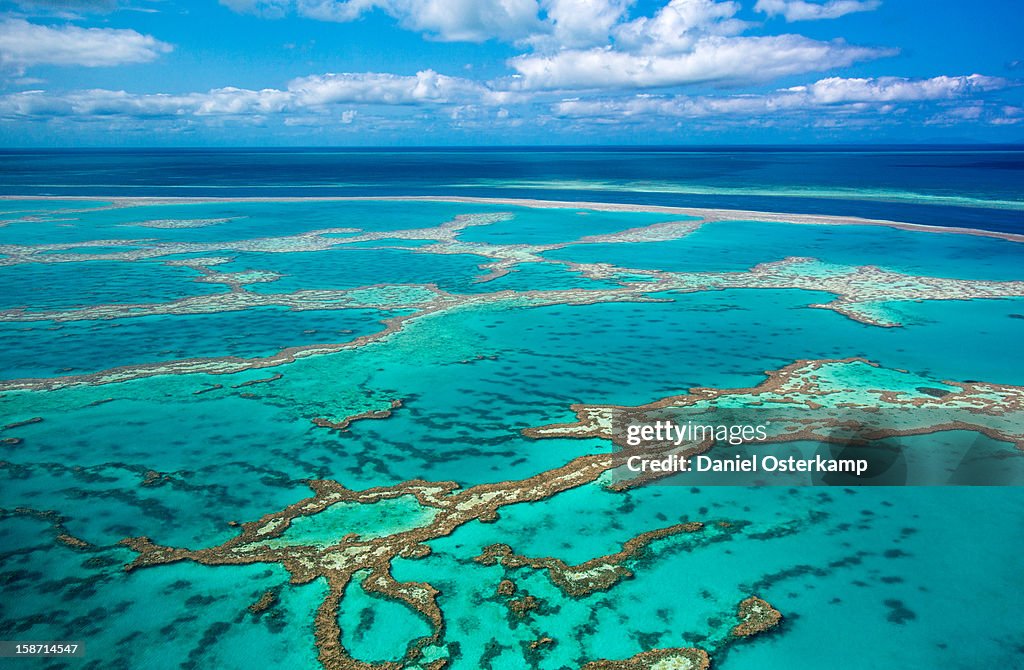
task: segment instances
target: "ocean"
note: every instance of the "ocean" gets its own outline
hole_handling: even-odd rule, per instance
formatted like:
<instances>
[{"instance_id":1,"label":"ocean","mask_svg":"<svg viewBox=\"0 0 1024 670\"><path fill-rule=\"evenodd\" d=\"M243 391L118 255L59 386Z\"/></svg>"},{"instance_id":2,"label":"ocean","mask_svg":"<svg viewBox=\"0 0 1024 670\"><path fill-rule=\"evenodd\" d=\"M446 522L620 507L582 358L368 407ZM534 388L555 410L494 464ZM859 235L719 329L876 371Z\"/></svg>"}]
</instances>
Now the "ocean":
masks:
<instances>
[{"instance_id":1,"label":"ocean","mask_svg":"<svg viewBox=\"0 0 1024 670\"><path fill-rule=\"evenodd\" d=\"M715 669L852 668L1021 667L1024 643L1017 616L1024 520L1020 436L1024 431L1024 150L1014 147L848 147L842 148L0 151L0 635L0 640L76 640L84 645L84 658L42 660L37 667L74 668L412 667L561 669L630 658L652 649L702 649ZM612 409L635 418L672 400L725 406L877 409L901 417L885 443L904 455L907 486L854 486L764 478L737 486L659 481L633 486L612 473L615 433L595 418ZM758 596L782 614L782 623L749 638L735 634L739 602ZM820 448L828 436L773 444L786 455ZM960 479L979 462L990 481ZM939 458L964 443L952 466Z\"/></svg>"}]
</instances>

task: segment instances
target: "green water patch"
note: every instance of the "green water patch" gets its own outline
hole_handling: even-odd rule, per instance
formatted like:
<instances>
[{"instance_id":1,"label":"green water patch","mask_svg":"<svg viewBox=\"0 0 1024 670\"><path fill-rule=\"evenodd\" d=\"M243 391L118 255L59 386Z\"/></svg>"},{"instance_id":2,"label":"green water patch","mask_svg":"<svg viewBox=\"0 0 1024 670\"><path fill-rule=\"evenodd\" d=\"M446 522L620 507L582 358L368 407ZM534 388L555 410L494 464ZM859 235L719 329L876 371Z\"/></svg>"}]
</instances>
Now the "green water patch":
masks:
<instances>
[{"instance_id":1,"label":"green water patch","mask_svg":"<svg viewBox=\"0 0 1024 670\"><path fill-rule=\"evenodd\" d=\"M267 542L268 546L291 546L302 545L331 546L347 535L355 533L365 540L407 531L429 524L437 514L436 508L423 507L413 496L405 495L372 503L340 502L332 505L316 515L297 517L281 536Z\"/></svg>"},{"instance_id":2,"label":"green water patch","mask_svg":"<svg viewBox=\"0 0 1024 670\"><path fill-rule=\"evenodd\" d=\"M348 434L339 436L354 464L345 474L368 484L380 475L398 480L421 476L475 483L527 476L557 465L578 454L602 448L599 441L569 440L540 444L522 437L521 428L570 419L570 405L577 402L622 402L638 404L704 384L730 387L756 384L763 379L763 370L783 365L808 352L772 315L782 309L808 315L819 324L835 321L851 329L851 342L862 327L834 314L806 309L805 304L821 295L776 291L755 296L741 292L680 296L670 303L620 304L522 309L482 308L464 309L412 321L384 345L301 361L288 366L293 372L282 383L252 390L275 404L292 407L308 416L343 416L366 410L358 394L332 380L344 378L377 392L377 398L402 398L404 405L387 420L355 423ZM723 324L736 333L728 339L719 335ZM789 350L775 356L780 341L789 343ZM677 360L679 366L651 362Z\"/></svg>"}]
</instances>

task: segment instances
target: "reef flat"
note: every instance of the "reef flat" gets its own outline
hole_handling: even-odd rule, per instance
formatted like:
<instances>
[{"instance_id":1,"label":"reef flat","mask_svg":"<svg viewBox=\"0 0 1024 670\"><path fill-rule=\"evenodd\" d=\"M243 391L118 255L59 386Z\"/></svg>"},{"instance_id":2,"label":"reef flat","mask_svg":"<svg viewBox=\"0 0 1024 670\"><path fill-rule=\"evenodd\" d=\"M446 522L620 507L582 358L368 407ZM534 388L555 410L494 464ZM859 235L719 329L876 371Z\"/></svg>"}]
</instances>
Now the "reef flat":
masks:
<instances>
[{"instance_id":1,"label":"reef flat","mask_svg":"<svg viewBox=\"0 0 1024 670\"><path fill-rule=\"evenodd\" d=\"M83 639L97 668L113 657L127 667L248 667L254 654L277 666L301 668L708 668L821 667L829 658L821 637L854 621L880 667L927 668L981 658L994 665L1011 658L1016 631L1000 605L1023 584L1011 558L1020 551L1021 489L819 487L785 478L759 489L629 470L629 459L731 454L739 448L708 438L631 445L625 426L714 415L767 426L760 449L784 455L878 444L901 468L902 483L953 484L996 470L1012 485L1024 471L1024 363L1012 353L1024 326L1021 235L845 217L528 200L424 197L396 199L283 198L11 200L0 233L0 273L10 288L0 303L0 337L5 338L0 427L0 638ZM969 649L944 642L967 634Z\"/></svg>"},{"instance_id":2,"label":"reef flat","mask_svg":"<svg viewBox=\"0 0 1024 670\"><path fill-rule=\"evenodd\" d=\"M903 302L1024 297L1024 281L990 281L907 275L874 266L834 265L811 258L790 257L756 265L743 272L670 272L654 269L556 260L544 255L580 245L666 242L683 239L701 229L701 221L663 222L601 235L588 235L566 242L541 245L463 242L458 234L473 226L490 226L511 220L512 214L503 213L463 214L434 227L365 232L350 227L307 231L293 236L220 242L180 243L145 240L89 240L64 244L13 245L0 243L0 266L75 263L90 261L137 262L196 254L190 258L163 260L163 264L199 273L192 281L225 286L229 291L183 298L165 303L121 303L85 306L69 310L47 311L40 306L0 310L0 323L90 321L164 315L220 313L275 305L293 310L377 309L412 313L388 319L379 333L361 338L355 343L326 343L283 349L272 356L255 359L196 359L153 365L126 366L89 375L0 382L0 389L54 388L77 383L101 384L154 375L199 372L225 374L286 363L301 357L332 352L386 338L408 321L444 310L489 305L581 305L613 301L647 301L661 299L657 294L752 288L814 290L834 294L834 300L811 307L833 310L858 321L887 328L900 325L892 313ZM273 270L248 268L230 273L214 269L232 262L229 257L200 255L239 252L261 254L326 252L346 249L349 245L388 241L375 249L399 250L420 255L454 255L490 259L477 267L486 273L473 279L475 285L493 282L525 264L543 264L558 267L583 278L602 281L608 287L590 288L582 281L579 288L559 290L507 290L454 294L435 285L370 284L347 290L301 290L288 293L254 293L249 285L275 282L283 275ZM88 250L135 246L98 255ZM402 240L430 241L428 245L402 246ZM816 217L805 217L804 224L817 222Z\"/></svg>"}]
</instances>

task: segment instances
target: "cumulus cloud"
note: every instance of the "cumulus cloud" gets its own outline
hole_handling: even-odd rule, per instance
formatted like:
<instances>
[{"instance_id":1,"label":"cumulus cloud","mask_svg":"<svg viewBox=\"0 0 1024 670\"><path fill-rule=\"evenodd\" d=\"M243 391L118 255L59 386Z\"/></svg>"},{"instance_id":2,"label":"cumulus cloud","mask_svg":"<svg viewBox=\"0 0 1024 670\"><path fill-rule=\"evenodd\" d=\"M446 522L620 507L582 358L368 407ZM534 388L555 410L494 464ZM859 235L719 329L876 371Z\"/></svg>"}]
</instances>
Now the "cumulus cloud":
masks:
<instances>
[{"instance_id":1,"label":"cumulus cloud","mask_svg":"<svg viewBox=\"0 0 1024 670\"><path fill-rule=\"evenodd\" d=\"M525 115L539 120L550 106L552 118L601 124L633 120L656 123L658 119L758 119L768 122L784 116L802 122L827 120L829 116L888 114L913 105L937 104L944 118L954 118L956 110L986 109L985 119L1020 119L1017 109L1004 106L1005 114L979 98L982 94L1016 85L1010 80L980 75L942 76L927 79L885 78L826 78L807 85L782 89L763 95L690 96L641 94L628 97L561 100L552 104L550 96L530 96L493 89L473 81L425 70L411 76L382 73L348 73L316 75L294 79L286 87L256 90L228 87L187 94L143 94L97 89L55 95L37 90L0 95L0 118L40 119L63 118L90 121L119 118L189 120L211 123L246 122L277 116L286 125L353 124L361 111L382 106L431 109L422 113L465 125L471 123L512 123Z\"/></svg>"},{"instance_id":2,"label":"cumulus cloud","mask_svg":"<svg viewBox=\"0 0 1024 670\"><path fill-rule=\"evenodd\" d=\"M303 106L315 106L344 103L385 104L398 105L459 102L470 100L485 102L499 102L506 99L509 94L493 90L477 82L468 79L443 75L428 69L409 76L380 73L354 73L315 75L294 80L288 85L288 92L296 104Z\"/></svg>"},{"instance_id":3,"label":"cumulus cloud","mask_svg":"<svg viewBox=\"0 0 1024 670\"><path fill-rule=\"evenodd\" d=\"M552 55L525 55L511 59L508 64L522 76L517 85L525 89L571 89L668 87L711 82L726 83L747 83L768 81L783 76L844 67L861 60L878 57L887 53L876 49L858 47L839 42L822 42L796 35L730 38L714 37L700 38L690 50L678 53L629 52L610 48L558 52Z\"/></svg>"},{"instance_id":4,"label":"cumulus cloud","mask_svg":"<svg viewBox=\"0 0 1024 670\"><path fill-rule=\"evenodd\" d=\"M0 116L17 117L74 116L83 118L119 115L136 117L217 116L254 116L286 113L307 114L311 112L329 113L335 105L431 105L475 103L490 105L509 100L512 94L494 91L474 81L438 74L430 69L408 76L380 73L346 73L317 75L295 79L284 89L269 88L260 90L226 87L188 94L138 94L100 89L78 91L63 95L53 95L38 90L21 92L0 97ZM342 123L352 123L356 112L348 109L341 113Z\"/></svg>"},{"instance_id":5,"label":"cumulus cloud","mask_svg":"<svg viewBox=\"0 0 1024 670\"><path fill-rule=\"evenodd\" d=\"M1007 88L1012 82L1002 78L973 74L966 76L939 76L927 79L912 79L897 77L859 78L826 78L805 87L795 87L787 89L786 93L805 94L817 104L832 104L854 102L900 102L949 99L975 93Z\"/></svg>"},{"instance_id":6,"label":"cumulus cloud","mask_svg":"<svg viewBox=\"0 0 1024 670\"><path fill-rule=\"evenodd\" d=\"M30 23L22 19L9 18L0 21L0 67L18 70L34 65L75 65L93 67L153 61L161 54L172 51L171 45L129 29L85 28L72 25L53 27Z\"/></svg>"},{"instance_id":7,"label":"cumulus cloud","mask_svg":"<svg viewBox=\"0 0 1024 670\"><path fill-rule=\"evenodd\" d=\"M537 4L535 0L381 0L380 6L385 11L399 19L402 25L409 29L427 33L445 41L460 41L481 42L493 37L506 40L522 39L542 29L537 13Z\"/></svg>"},{"instance_id":8,"label":"cumulus cloud","mask_svg":"<svg viewBox=\"0 0 1024 670\"><path fill-rule=\"evenodd\" d=\"M613 27L622 21L634 0L219 0L222 4L237 12L254 14L268 18L279 18L290 13L321 21L349 22L375 10L382 11L396 19L402 28L423 33L439 41L457 41L480 42L490 39L550 46L588 46L605 43Z\"/></svg>"},{"instance_id":9,"label":"cumulus cloud","mask_svg":"<svg viewBox=\"0 0 1024 670\"><path fill-rule=\"evenodd\" d=\"M1006 88L1015 84L1006 79L975 74L966 76L940 76L927 79L912 79L892 77L872 78L826 78L809 85L784 89L765 95L704 96L695 97L638 95L630 98L583 100L577 99L558 102L554 108L555 115L565 117L586 118L675 117L694 118L717 117L764 117L791 112L804 112L811 109L841 112L859 111L891 112L896 104L934 101L961 100L973 94Z\"/></svg>"},{"instance_id":10,"label":"cumulus cloud","mask_svg":"<svg viewBox=\"0 0 1024 670\"><path fill-rule=\"evenodd\" d=\"M632 88L667 87L709 82L728 84L768 81L781 76L823 71L894 53L890 50L854 46L841 41L826 42L792 34L761 36L743 35L753 25L737 17L742 5L734 0L667 0L650 15L630 17L635 0L220 0L233 9L274 16L290 12L321 20L350 21L374 9L394 16L402 27L448 41L479 41L496 38L528 47L528 51L507 61L516 74L500 87L518 90L574 90L611 87ZM850 11L844 4L855 0L834 0L824 5L811 5L823 13ZM795 5L787 10L791 13L802 11Z\"/></svg>"},{"instance_id":11,"label":"cumulus cloud","mask_svg":"<svg viewBox=\"0 0 1024 670\"><path fill-rule=\"evenodd\" d=\"M750 24L734 18L741 6L736 2L719 2L715 0L672 0L657 11L653 17L641 17L620 26L615 31L616 41L620 48L657 53L676 53L692 49L700 39L710 36L731 36L741 34Z\"/></svg>"},{"instance_id":12,"label":"cumulus cloud","mask_svg":"<svg viewBox=\"0 0 1024 670\"><path fill-rule=\"evenodd\" d=\"M633 0L543 0L542 5L544 13L547 34L534 37L531 41L534 46L543 48L552 47L586 47L606 44L614 27L624 19Z\"/></svg>"},{"instance_id":13,"label":"cumulus cloud","mask_svg":"<svg viewBox=\"0 0 1024 670\"><path fill-rule=\"evenodd\" d=\"M519 75L512 86L528 90L571 90L614 87L625 88L670 87L704 83L733 84L770 81L775 78L848 66L855 62L891 54L895 51L854 46L841 41L825 42L794 34L759 36L742 35L751 25L735 17L741 7L738 2L709 0L671 0L651 17L644 16L619 24L611 30L612 43L601 47L539 51L514 57L507 62Z\"/></svg>"},{"instance_id":14,"label":"cumulus cloud","mask_svg":"<svg viewBox=\"0 0 1024 670\"><path fill-rule=\"evenodd\" d=\"M809 20L834 19L848 14L874 10L881 5L880 0L829 0L823 3L811 2L807 0L758 0L755 6L755 11L766 13L770 16L782 15L789 22Z\"/></svg>"},{"instance_id":15,"label":"cumulus cloud","mask_svg":"<svg viewBox=\"0 0 1024 670\"><path fill-rule=\"evenodd\" d=\"M538 14L540 8L537 0L221 0L222 4L237 12L250 13L270 18L277 18L292 12L305 17L321 21L350 22L373 10L380 10L397 19L403 28L425 33L441 41L457 41L480 42L493 38L511 41L522 39L545 30Z\"/></svg>"}]
</instances>

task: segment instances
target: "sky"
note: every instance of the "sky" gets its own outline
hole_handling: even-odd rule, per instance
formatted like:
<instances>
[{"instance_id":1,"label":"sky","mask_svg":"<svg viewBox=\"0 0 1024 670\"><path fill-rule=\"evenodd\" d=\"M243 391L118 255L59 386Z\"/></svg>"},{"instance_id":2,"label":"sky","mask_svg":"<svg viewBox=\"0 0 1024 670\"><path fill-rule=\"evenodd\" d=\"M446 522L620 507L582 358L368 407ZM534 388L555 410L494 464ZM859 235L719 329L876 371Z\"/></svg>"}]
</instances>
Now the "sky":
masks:
<instances>
[{"instance_id":1,"label":"sky","mask_svg":"<svg viewBox=\"0 0 1024 670\"><path fill-rule=\"evenodd\" d=\"M1024 142L1024 4L1013 0L368 0L0 0L0 147L575 145L642 145L996 142Z\"/></svg>"}]
</instances>

